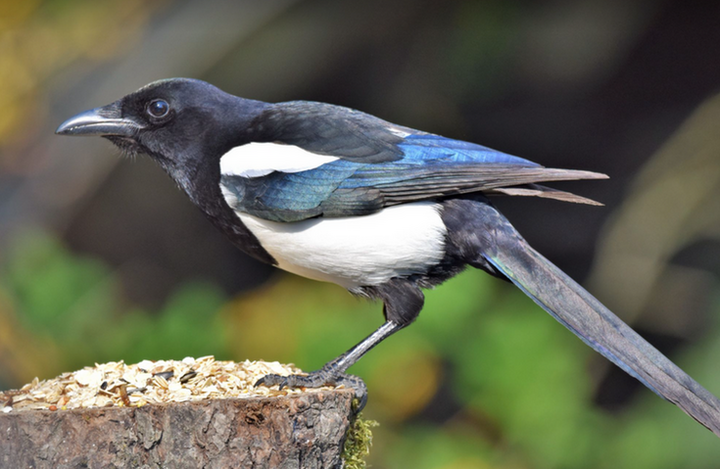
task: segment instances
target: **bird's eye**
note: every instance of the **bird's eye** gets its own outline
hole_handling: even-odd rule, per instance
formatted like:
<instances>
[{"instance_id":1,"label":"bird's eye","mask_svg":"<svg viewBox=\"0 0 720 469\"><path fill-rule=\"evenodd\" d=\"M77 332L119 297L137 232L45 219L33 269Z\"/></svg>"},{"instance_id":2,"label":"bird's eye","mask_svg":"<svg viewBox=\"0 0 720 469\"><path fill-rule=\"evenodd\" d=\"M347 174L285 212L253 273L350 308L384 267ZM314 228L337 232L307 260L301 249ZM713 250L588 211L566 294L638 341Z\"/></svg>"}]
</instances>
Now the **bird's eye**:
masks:
<instances>
[{"instance_id":1,"label":"bird's eye","mask_svg":"<svg viewBox=\"0 0 720 469\"><path fill-rule=\"evenodd\" d=\"M147 106L146 110L149 115L154 118L162 118L168 115L170 108L169 104L165 100L157 99L150 102Z\"/></svg>"}]
</instances>

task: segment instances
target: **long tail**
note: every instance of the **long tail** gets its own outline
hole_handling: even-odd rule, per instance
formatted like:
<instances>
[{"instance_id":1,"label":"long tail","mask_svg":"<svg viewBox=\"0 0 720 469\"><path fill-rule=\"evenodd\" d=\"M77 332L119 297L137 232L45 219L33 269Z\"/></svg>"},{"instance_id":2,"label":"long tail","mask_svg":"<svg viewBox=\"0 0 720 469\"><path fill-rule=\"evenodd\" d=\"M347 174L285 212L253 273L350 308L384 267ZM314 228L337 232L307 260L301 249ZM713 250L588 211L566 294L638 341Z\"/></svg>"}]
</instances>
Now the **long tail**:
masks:
<instances>
[{"instance_id":1,"label":"long tail","mask_svg":"<svg viewBox=\"0 0 720 469\"><path fill-rule=\"evenodd\" d=\"M531 247L527 243L501 214L491 206L473 207L481 210L485 231L480 240L482 257L496 269L507 277L539 305L591 347L645 385L661 397L675 404L705 427L720 437L720 400L705 389L633 330L572 279Z\"/></svg>"}]
</instances>

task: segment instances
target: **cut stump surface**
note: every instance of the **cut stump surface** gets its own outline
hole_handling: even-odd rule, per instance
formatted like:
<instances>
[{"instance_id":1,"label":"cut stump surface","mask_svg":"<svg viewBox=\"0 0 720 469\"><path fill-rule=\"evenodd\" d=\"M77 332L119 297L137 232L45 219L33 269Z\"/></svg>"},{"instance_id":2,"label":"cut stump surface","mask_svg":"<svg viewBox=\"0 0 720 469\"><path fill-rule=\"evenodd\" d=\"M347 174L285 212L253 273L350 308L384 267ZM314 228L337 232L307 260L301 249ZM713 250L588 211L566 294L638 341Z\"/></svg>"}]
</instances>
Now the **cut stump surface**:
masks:
<instances>
[{"instance_id":1,"label":"cut stump surface","mask_svg":"<svg viewBox=\"0 0 720 469\"><path fill-rule=\"evenodd\" d=\"M353 390L336 389L269 397L216 399L162 404L150 404L139 407L105 407L62 410L28 410L21 412L0 413L0 468L64 469L77 468L280 468L340 468L344 438L352 418Z\"/></svg>"}]
</instances>

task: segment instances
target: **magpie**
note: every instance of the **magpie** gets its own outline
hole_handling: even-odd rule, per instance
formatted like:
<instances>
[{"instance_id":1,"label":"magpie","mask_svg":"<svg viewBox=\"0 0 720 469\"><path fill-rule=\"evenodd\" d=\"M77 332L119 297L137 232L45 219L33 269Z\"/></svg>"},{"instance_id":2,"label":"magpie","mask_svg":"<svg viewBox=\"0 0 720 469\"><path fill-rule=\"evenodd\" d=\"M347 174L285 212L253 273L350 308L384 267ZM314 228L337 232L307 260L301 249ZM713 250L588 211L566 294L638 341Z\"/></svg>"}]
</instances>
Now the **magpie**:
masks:
<instances>
[{"instance_id":1,"label":"magpie","mask_svg":"<svg viewBox=\"0 0 720 469\"><path fill-rule=\"evenodd\" d=\"M673 403L720 437L720 401L641 337L578 284L532 248L493 205L490 196L531 196L600 205L591 200L540 184L551 181L607 178L596 172L550 168L473 143L451 139L401 126L346 107L307 101L269 103L232 96L203 81L181 78L158 80L110 104L78 114L58 126L58 135L101 135L128 154L145 154L159 164L202 212L242 251L261 261L307 278L336 283L356 295L382 300L385 321L378 329L345 353L308 375L266 375L255 384L264 386L317 387L328 384L341 384L353 388L363 407L367 394L363 381L345 372L376 344L413 322L424 305L423 289L438 285L470 266L510 281L583 341L660 396Z\"/></svg>"}]
</instances>

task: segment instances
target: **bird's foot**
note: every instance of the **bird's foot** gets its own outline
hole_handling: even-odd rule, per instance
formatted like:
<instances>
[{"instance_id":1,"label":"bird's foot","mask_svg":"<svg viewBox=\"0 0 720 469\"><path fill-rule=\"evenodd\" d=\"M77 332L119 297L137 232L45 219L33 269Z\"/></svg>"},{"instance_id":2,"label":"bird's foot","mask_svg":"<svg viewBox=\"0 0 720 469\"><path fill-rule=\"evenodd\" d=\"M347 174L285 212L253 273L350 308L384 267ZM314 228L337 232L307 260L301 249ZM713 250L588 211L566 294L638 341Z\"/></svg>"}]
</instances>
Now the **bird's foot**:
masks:
<instances>
[{"instance_id":1,"label":"bird's foot","mask_svg":"<svg viewBox=\"0 0 720 469\"><path fill-rule=\"evenodd\" d=\"M334 367L325 365L322 369L311 372L306 375L297 375L299 374L285 376L274 374L269 374L262 377L255 383L254 387L263 386L267 387L278 385L280 390L286 387L299 388L318 388L324 386L343 386L354 390L357 401L355 405L355 413L359 413L364 407L367 401L367 386L360 377L337 371Z\"/></svg>"}]
</instances>

